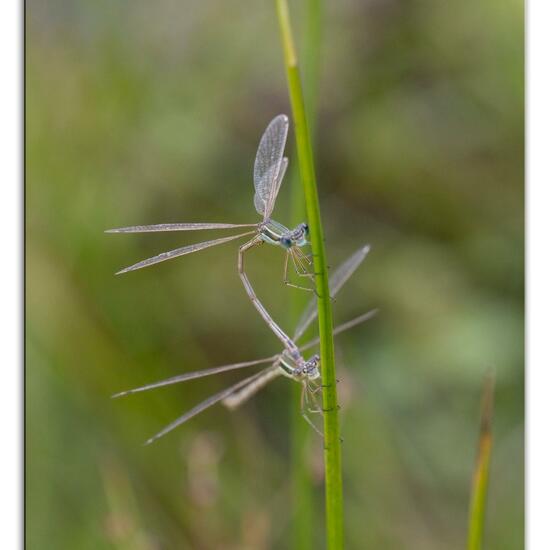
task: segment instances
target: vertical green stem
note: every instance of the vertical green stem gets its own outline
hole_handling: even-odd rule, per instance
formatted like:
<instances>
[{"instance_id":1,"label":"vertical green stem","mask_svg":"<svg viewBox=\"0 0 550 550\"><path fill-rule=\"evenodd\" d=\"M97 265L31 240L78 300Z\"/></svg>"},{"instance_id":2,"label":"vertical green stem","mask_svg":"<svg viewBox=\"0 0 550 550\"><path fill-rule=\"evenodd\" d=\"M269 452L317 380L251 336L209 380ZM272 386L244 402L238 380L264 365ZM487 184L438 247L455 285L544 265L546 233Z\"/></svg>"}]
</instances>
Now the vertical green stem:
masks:
<instances>
[{"instance_id":1,"label":"vertical green stem","mask_svg":"<svg viewBox=\"0 0 550 550\"><path fill-rule=\"evenodd\" d=\"M494 389L494 373L489 373L486 378L482 400L481 423L477 458L472 483L469 517L468 541L467 550L481 550L482 546L485 518L485 513L490 461L492 446L492 424Z\"/></svg>"},{"instance_id":2,"label":"vertical green stem","mask_svg":"<svg viewBox=\"0 0 550 550\"><path fill-rule=\"evenodd\" d=\"M326 514L327 546L328 550L339 550L343 548L343 501L340 442L333 339L332 330L332 311L329 291L327 266L312 150L303 93L286 0L276 0L277 14L280 28L290 99L294 122L300 174L304 191L316 280L318 300L319 328L322 372L324 420Z\"/></svg>"},{"instance_id":3,"label":"vertical green stem","mask_svg":"<svg viewBox=\"0 0 550 550\"><path fill-rule=\"evenodd\" d=\"M292 497L292 520L291 541L292 547L296 550L312 550L314 546L314 508L312 488L312 479L308 457L310 445L310 428L300 415L296 413L301 405L301 387L297 384L288 385L293 396L290 402L292 408L290 417L291 441L291 463L290 478Z\"/></svg>"},{"instance_id":4,"label":"vertical green stem","mask_svg":"<svg viewBox=\"0 0 550 550\"><path fill-rule=\"evenodd\" d=\"M296 412L301 405L301 386L292 383L288 388L292 392L290 421L291 441L291 457L290 480L292 494L293 522L291 531L292 547L296 550L313 550L315 544L314 527L314 504L311 469L309 462L309 455L311 440L311 429ZM321 27L321 8L322 0L305 0L305 24L303 42L304 91L306 98L307 114L312 134L316 133L314 129L316 117L317 92L320 61ZM290 203L291 225L294 226L303 221L306 215L305 202L297 170L293 170ZM289 321L288 326L296 325L310 297L303 292L290 293Z\"/></svg>"}]
</instances>

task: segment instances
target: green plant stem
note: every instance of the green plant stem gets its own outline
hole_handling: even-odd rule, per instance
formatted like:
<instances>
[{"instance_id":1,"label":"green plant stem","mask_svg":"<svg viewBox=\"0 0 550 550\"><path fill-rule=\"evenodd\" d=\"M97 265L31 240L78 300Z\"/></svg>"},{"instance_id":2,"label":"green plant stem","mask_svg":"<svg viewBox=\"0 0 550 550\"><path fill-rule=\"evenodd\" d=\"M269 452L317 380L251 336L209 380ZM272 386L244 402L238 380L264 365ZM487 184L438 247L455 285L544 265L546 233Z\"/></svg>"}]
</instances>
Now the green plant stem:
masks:
<instances>
[{"instance_id":1,"label":"green plant stem","mask_svg":"<svg viewBox=\"0 0 550 550\"><path fill-rule=\"evenodd\" d=\"M490 373L486 377L482 400L481 424L478 448L478 453L472 483L469 517L468 541L467 550L481 550L485 523L485 514L491 452L492 448L492 425L494 390L494 374Z\"/></svg>"},{"instance_id":2,"label":"green plant stem","mask_svg":"<svg viewBox=\"0 0 550 550\"><path fill-rule=\"evenodd\" d=\"M302 389L299 384L290 384L289 389L291 393L290 406L290 431L291 459L290 480L292 496L292 547L296 550L312 550L314 546L314 510L312 484L309 455L311 439L311 428L303 419L301 415L295 413L300 409ZM299 182L299 175L296 167L292 172L292 184L290 201L291 227L304 221L306 215L304 195ZM298 290L290 293L289 321L288 326L296 326L310 297L304 292ZM309 329L304 336L307 341L312 336Z\"/></svg>"},{"instance_id":3,"label":"green plant stem","mask_svg":"<svg viewBox=\"0 0 550 550\"><path fill-rule=\"evenodd\" d=\"M318 299L318 308L322 380L323 388L322 397L324 413L325 475L327 545L328 550L338 550L343 548L343 500L341 462L341 448L339 432L338 410L332 328L333 324L331 302L329 291L327 266L311 142L309 133L304 99L290 22L287 0L276 0L277 13L280 29L291 105L295 129L299 168L304 192L313 258Z\"/></svg>"},{"instance_id":4,"label":"green plant stem","mask_svg":"<svg viewBox=\"0 0 550 550\"><path fill-rule=\"evenodd\" d=\"M309 455L311 439L311 428L303 419L301 415L295 413L300 409L302 389L299 384L290 384L289 389L291 393L290 406L290 431L291 459L290 480L292 496L292 547L296 550L312 550L314 546L314 510L312 484ZM304 221L306 213L304 196L299 181L299 175L297 170L293 170L292 175L291 203L290 208L292 227ZM289 326L296 326L310 297L304 292L298 290L289 294L291 297L289 311ZM307 341L312 336L309 329L304 336Z\"/></svg>"},{"instance_id":5,"label":"green plant stem","mask_svg":"<svg viewBox=\"0 0 550 550\"><path fill-rule=\"evenodd\" d=\"M312 550L314 546L314 509L312 487L312 479L309 461L310 437L310 428L300 415L296 413L301 405L301 387L295 383L291 385L292 398L290 402L292 408L291 413L291 462L290 479L292 498L292 514L291 547L297 550Z\"/></svg>"},{"instance_id":6,"label":"green plant stem","mask_svg":"<svg viewBox=\"0 0 550 550\"><path fill-rule=\"evenodd\" d=\"M291 539L292 547L296 550L312 550L315 546L314 513L314 500L310 460L311 440L311 429L296 412L301 407L301 386L293 384L288 386L291 392L290 407L291 457L290 480L292 499L292 518ZM304 77L303 82L308 118L312 135L315 135L316 108L320 61L322 0L305 0L305 23L303 39L303 59ZM291 227L305 220L306 214L304 195L299 180L297 166L292 172L292 179L290 203ZM296 326L303 310L310 299L305 292L289 293L290 299L288 326ZM310 334L306 334L304 338L309 339Z\"/></svg>"}]
</instances>

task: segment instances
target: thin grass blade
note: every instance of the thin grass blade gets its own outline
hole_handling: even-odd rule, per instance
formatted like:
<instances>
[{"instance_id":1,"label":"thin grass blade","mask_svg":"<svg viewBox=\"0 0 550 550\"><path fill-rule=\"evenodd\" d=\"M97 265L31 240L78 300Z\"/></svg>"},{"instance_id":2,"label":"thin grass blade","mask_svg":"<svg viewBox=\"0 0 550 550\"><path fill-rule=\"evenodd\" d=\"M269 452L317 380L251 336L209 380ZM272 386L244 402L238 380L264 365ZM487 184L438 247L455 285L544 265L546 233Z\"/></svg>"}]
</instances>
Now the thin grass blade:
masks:
<instances>
[{"instance_id":1,"label":"thin grass blade","mask_svg":"<svg viewBox=\"0 0 550 550\"><path fill-rule=\"evenodd\" d=\"M482 406L478 452L472 483L469 516L468 541L467 550L481 550L482 546L485 523L485 513L489 474L490 461L492 449L492 426L494 395L495 376L491 370L486 376L482 399Z\"/></svg>"}]
</instances>

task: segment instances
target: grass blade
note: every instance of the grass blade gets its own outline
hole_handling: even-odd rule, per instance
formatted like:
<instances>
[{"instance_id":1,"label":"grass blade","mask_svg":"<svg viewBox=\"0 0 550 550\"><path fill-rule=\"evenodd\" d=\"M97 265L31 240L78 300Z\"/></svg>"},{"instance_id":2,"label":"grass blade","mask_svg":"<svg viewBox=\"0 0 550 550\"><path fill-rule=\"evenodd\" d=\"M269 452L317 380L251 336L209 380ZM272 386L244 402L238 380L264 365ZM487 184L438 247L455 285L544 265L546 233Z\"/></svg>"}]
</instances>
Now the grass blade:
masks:
<instances>
[{"instance_id":1,"label":"grass blade","mask_svg":"<svg viewBox=\"0 0 550 550\"><path fill-rule=\"evenodd\" d=\"M328 284L328 276L323 234L311 142L303 93L290 22L287 0L275 0L280 30L297 146L299 168L305 199L316 278L316 288L318 296L319 325L324 414L325 460L325 474L327 549L332 550L339 550L343 548L343 501L340 442L333 339L332 332L332 310Z\"/></svg>"},{"instance_id":2,"label":"grass blade","mask_svg":"<svg viewBox=\"0 0 550 550\"><path fill-rule=\"evenodd\" d=\"M315 511L314 506L313 483L310 460L311 442L311 429L297 412L301 405L301 386L293 384L289 387L293 397L289 401L291 408L290 416L291 446L290 452L291 458L290 476L292 507L291 547L297 550L311 550L315 547L314 524ZM319 76L323 0L305 0L305 22L302 48L303 46L304 89L308 119L312 135L315 136L317 95ZM291 225L294 226L303 221L306 215L305 201L297 170L293 170L293 177L290 201ZM309 298L302 292L290 293L289 321L288 326L296 327Z\"/></svg>"},{"instance_id":3,"label":"grass blade","mask_svg":"<svg viewBox=\"0 0 550 550\"><path fill-rule=\"evenodd\" d=\"M468 541L467 550L481 550L485 523L485 514L490 462L492 447L492 425L494 394L495 376L493 372L486 375L482 399L480 431L477 456L472 483L469 516Z\"/></svg>"}]
</instances>

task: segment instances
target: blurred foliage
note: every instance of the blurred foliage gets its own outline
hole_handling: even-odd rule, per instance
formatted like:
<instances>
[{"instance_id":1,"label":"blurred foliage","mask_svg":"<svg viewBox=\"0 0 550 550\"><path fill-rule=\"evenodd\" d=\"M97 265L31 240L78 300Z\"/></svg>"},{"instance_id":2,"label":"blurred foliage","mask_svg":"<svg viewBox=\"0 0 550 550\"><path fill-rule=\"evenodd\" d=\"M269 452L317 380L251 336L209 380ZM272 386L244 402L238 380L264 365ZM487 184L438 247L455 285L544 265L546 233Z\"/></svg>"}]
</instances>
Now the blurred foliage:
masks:
<instances>
[{"instance_id":1,"label":"blurred foliage","mask_svg":"<svg viewBox=\"0 0 550 550\"><path fill-rule=\"evenodd\" d=\"M272 115L289 111L273 6L268 2L133 1L29 0L26 17L26 380L27 540L29 548L240 549L287 548L289 538L288 436L289 382L281 379L235 414L217 406L148 448L141 445L151 434L204 397L239 377L238 372L111 402L110 394L173 374L273 354L279 346L246 299L235 271L236 247L232 244L117 278L115 270L156 253L211 235L104 235L103 229L125 225L177 221L253 222L251 170L258 138ZM334 266L363 242L373 245L368 260L334 304L338 323L373 306L381 309L377 319L339 338L348 548L457 549L465 545L470 479L475 457L480 393L485 369L496 368L495 437L488 505L487 549L520 549L523 539L523 3L515 1L347 0L327 4L317 132L319 181L329 257ZM251 279L275 318L284 320L289 290L281 284L282 255L268 246L250 257ZM317 545L322 545L321 442L314 441L310 463L317 485ZM281 192L276 218L286 223L290 177ZM291 167L298 163L290 147Z\"/></svg>"}]
</instances>

